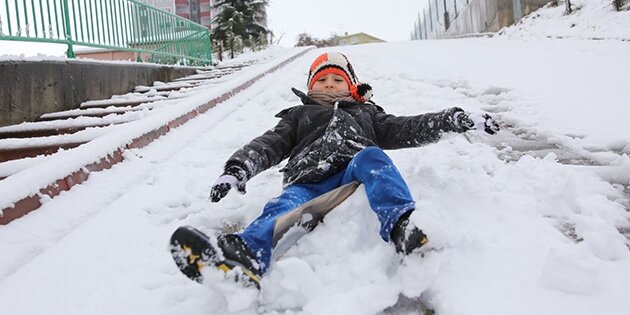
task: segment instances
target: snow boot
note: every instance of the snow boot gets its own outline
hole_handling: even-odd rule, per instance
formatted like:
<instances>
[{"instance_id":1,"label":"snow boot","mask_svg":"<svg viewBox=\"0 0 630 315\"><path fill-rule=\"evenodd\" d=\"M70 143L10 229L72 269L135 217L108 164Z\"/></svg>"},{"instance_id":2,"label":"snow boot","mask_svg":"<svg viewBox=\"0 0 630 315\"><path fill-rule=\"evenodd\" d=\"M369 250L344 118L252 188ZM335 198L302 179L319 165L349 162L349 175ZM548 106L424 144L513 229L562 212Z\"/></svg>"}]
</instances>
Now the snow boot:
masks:
<instances>
[{"instance_id":1,"label":"snow boot","mask_svg":"<svg viewBox=\"0 0 630 315\"><path fill-rule=\"evenodd\" d=\"M427 236L418 228L412 223L410 224L409 218L412 212L411 210L402 215L394 226L391 233L391 239L395 246L397 252L407 255L418 249L428 242Z\"/></svg>"},{"instance_id":2,"label":"snow boot","mask_svg":"<svg viewBox=\"0 0 630 315\"><path fill-rule=\"evenodd\" d=\"M203 282L203 277L200 271L207 266L212 266L226 273L226 277L231 278L248 286L253 285L260 290L260 282L261 272L258 263L239 235L232 234L220 235L216 239L208 237L200 231L189 226L184 226L177 229L173 234L170 241L171 247L171 253L181 272L191 279L201 283Z\"/></svg>"}]
</instances>

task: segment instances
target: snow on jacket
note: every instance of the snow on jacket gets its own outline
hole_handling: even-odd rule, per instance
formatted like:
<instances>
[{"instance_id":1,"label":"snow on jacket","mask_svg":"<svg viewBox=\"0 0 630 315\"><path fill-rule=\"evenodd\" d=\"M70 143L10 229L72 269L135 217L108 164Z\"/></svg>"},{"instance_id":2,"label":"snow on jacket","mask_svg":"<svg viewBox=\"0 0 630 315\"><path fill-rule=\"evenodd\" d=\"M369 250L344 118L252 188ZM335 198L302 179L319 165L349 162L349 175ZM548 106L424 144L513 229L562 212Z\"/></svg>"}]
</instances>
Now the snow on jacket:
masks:
<instances>
[{"instance_id":1,"label":"snow on jacket","mask_svg":"<svg viewBox=\"0 0 630 315\"><path fill-rule=\"evenodd\" d=\"M329 177L346 168L353 156L367 146L377 146L383 149L395 149L415 147L439 140L443 132L463 132L454 124L453 113L463 110L456 106L436 113L429 113L413 116L396 116L388 114L379 106L373 103L338 102L334 107L323 106L296 89L292 89L304 104L285 109L275 116L282 119L275 127L256 138L233 154L226 163L226 169L235 165L246 170L248 179L288 158L288 162L283 169L285 185L296 183L314 183Z\"/></svg>"}]
</instances>

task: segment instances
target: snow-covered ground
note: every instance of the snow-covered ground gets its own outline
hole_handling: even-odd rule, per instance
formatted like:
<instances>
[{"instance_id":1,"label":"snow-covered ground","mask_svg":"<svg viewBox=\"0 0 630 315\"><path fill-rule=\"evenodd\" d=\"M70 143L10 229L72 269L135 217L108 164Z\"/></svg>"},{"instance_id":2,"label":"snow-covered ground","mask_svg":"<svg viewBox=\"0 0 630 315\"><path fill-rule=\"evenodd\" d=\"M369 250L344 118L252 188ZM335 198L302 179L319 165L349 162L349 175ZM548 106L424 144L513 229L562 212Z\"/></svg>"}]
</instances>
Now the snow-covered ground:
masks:
<instances>
[{"instance_id":1,"label":"snow-covered ground","mask_svg":"<svg viewBox=\"0 0 630 315\"><path fill-rule=\"evenodd\" d=\"M526 16L518 24L504 29L499 33L503 36L520 38L545 37L555 38L624 40L630 42L630 2L625 0L623 10L616 12L612 0L571 0L572 14L566 14L566 1L562 0L555 6L551 3L544 8Z\"/></svg>"},{"instance_id":2,"label":"snow-covered ground","mask_svg":"<svg viewBox=\"0 0 630 315\"><path fill-rule=\"evenodd\" d=\"M378 223L361 189L330 214L323 223L275 262L264 278L260 297L250 290L227 287L206 287L190 281L177 270L166 245L171 233L180 225L192 225L212 234L256 218L266 201L280 193L281 179L278 166L250 180L246 196L233 192L218 204L208 202L209 188L222 171L223 164L233 151L276 124L275 112L299 103L289 87L304 88L309 64L322 50L316 50L265 77L251 87L144 148L126 152L126 161L106 171L92 174L88 181L45 203L39 210L0 228L0 303L3 314L374 314L409 314L421 303L441 314L626 314L630 308L630 244L620 231L630 231L627 193L630 189L630 132L627 126L630 98L627 94L630 44L620 41L552 40L528 37L404 42L333 48L348 55L360 79L374 86L375 100L393 115L412 115L456 105L473 112L488 111L502 123L504 130L494 137L476 132L446 135L441 142L422 147L388 152L408 182L418 207L412 219L429 234L431 251L402 259L378 235ZM523 154L529 142L541 147L548 155ZM583 163L567 163L564 154L580 157ZM245 68L240 76L254 75L261 67Z\"/></svg>"}]
</instances>

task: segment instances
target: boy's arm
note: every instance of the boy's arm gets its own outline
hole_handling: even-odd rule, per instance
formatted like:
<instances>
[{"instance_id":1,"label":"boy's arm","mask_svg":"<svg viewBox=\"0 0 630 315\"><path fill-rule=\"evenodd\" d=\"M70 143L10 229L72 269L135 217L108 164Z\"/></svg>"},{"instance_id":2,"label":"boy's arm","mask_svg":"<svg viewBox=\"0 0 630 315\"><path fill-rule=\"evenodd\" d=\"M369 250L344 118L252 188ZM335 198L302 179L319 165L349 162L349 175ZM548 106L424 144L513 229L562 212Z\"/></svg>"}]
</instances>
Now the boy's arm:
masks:
<instances>
[{"instance_id":1,"label":"boy's arm","mask_svg":"<svg viewBox=\"0 0 630 315\"><path fill-rule=\"evenodd\" d=\"M236 188L239 192L244 194L246 182L254 176L263 171L277 164L289 156L296 140L296 132L295 123L289 111L284 111L276 116L283 118L275 127L256 138L242 148L236 151L228 160L225 165L223 173L211 188L210 196L211 202L217 202L224 198L232 188Z\"/></svg>"},{"instance_id":2,"label":"boy's arm","mask_svg":"<svg viewBox=\"0 0 630 315\"><path fill-rule=\"evenodd\" d=\"M421 145L438 141L444 132L463 132L470 129L457 123L456 119L458 115L456 113L464 114L464 111L458 107L453 107L442 111L434 113L429 113L413 116L397 116L386 114L383 110L378 110L373 116L378 145L384 149L395 149L421 146Z\"/></svg>"},{"instance_id":3,"label":"boy's arm","mask_svg":"<svg viewBox=\"0 0 630 315\"><path fill-rule=\"evenodd\" d=\"M238 167L245 171L245 178L242 180L247 181L259 173L279 163L290 155L292 149L295 144L296 134L296 129L290 115L287 115L273 128L269 130L262 135L254 139L233 154L227 161L225 165L226 172L231 168Z\"/></svg>"}]
</instances>

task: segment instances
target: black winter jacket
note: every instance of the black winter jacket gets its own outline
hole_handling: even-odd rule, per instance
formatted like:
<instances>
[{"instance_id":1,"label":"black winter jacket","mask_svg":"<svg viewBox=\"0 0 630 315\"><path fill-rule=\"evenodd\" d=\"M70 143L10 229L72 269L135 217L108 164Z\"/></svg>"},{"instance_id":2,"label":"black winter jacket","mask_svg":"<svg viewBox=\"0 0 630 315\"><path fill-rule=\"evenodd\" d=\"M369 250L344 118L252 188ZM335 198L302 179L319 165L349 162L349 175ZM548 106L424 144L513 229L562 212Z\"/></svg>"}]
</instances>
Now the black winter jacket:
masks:
<instances>
[{"instance_id":1,"label":"black winter jacket","mask_svg":"<svg viewBox=\"0 0 630 315\"><path fill-rule=\"evenodd\" d=\"M292 89L304 104L285 109L275 116L282 119L275 127L256 138L233 154L226 163L226 169L236 165L246 170L248 179L288 158L288 164L280 171L284 173L284 184L303 183L314 183L331 176L344 169L355 154L367 146L377 146L383 149L394 149L416 147L439 140L443 132L464 132L457 127L453 119L453 113L463 110L455 107L435 113L428 113L415 116L397 116L386 114L381 107L373 103L338 102L335 107L322 106L299 90Z\"/></svg>"}]
</instances>

